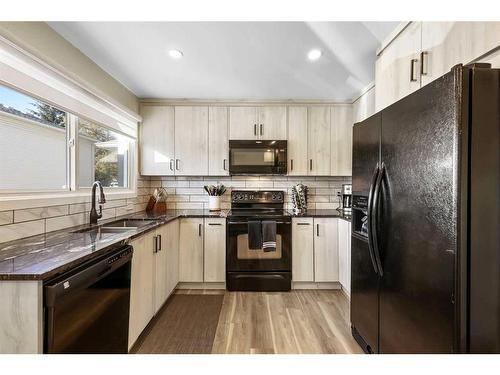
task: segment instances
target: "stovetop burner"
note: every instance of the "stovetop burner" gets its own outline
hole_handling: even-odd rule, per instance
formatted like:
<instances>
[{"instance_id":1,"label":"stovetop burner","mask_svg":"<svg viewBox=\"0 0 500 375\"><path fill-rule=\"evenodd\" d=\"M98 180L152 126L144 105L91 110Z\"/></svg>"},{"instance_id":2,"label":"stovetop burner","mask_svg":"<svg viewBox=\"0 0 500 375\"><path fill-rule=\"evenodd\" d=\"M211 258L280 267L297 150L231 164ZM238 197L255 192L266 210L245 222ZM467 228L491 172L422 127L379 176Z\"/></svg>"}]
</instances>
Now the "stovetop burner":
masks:
<instances>
[{"instance_id":1,"label":"stovetop burner","mask_svg":"<svg viewBox=\"0 0 500 375\"><path fill-rule=\"evenodd\" d=\"M233 190L231 193L231 209L227 217L244 219L242 218L275 218L277 219L290 216L290 212L284 209L284 191L253 191Z\"/></svg>"}]
</instances>

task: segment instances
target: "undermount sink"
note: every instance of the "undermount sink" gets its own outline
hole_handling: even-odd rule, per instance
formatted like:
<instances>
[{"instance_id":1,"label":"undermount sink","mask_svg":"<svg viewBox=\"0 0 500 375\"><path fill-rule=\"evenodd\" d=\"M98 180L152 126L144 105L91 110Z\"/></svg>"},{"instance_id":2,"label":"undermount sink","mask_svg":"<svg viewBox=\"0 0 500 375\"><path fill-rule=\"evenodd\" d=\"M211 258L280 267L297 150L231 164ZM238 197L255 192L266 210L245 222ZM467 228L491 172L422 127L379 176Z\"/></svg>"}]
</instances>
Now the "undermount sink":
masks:
<instances>
[{"instance_id":1,"label":"undermount sink","mask_svg":"<svg viewBox=\"0 0 500 375\"><path fill-rule=\"evenodd\" d=\"M149 224L151 221L139 219L122 219L120 220L119 220L104 224L101 225L101 227L106 228L117 228L122 229L126 228L128 230L135 228L141 227Z\"/></svg>"}]
</instances>

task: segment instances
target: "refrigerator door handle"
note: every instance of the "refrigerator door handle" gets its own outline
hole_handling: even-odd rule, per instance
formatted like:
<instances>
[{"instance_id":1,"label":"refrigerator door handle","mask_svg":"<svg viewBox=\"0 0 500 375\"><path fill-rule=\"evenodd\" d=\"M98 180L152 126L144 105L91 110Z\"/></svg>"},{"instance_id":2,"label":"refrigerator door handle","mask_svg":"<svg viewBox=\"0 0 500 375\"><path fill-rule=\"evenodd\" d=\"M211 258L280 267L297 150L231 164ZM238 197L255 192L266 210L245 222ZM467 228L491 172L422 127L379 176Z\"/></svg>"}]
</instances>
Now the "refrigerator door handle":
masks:
<instances>
[{"instance_id":1,"label":"refrigerator door handle","mask_svg":"<svg viewBox=\"0 0 500 375\"><path fill-rule=\"evenodd\" d=\"M372 226L372 213L373 197L374 189L379 173L379 166L377 162L372 178L370 186L368 198L367 215L368 237L368 245L369 253L373 268L376 274L378 274L378 269L373 249Z\"/></svg>"},{"instance_id":2,"label":"refrigerator door handle","mask_svg":"<svg viewBox=\"0 0 500 375\"><path fill-rule=\"evenodd\" d=\"M379 205L381 185L386 172L386 168L384 163L382 163L377 179L374 190L372 204L372 210L371 231L373 239L373 251L379 274L382 278L383 272L379 248L378 231L378 221L380 205Z\"/></svg>"}]
</instances>

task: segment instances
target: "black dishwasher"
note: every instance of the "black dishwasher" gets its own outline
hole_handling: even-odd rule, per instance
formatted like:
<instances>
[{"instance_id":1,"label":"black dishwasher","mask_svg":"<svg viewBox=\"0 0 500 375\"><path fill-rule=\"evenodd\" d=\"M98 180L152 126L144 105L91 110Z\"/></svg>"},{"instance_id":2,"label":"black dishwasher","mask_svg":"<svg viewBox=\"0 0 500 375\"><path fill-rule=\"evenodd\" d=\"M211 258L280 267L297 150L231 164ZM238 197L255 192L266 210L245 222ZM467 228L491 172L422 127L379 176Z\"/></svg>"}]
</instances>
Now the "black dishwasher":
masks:
<instances>
[{"instance_id":1,"label":"black dishwasher","mask_svg":"<svg viewBox=\"0 0 500 375\"><path fill-rule=\"evenodd\" d=\"M111 253L83 264L71 270L44 283L44 329L44 353L82 353L97 354L128 353L129 306L130 292L131 263L133 248L127 245L119 248Z\"/></svg>"}]
</instances>

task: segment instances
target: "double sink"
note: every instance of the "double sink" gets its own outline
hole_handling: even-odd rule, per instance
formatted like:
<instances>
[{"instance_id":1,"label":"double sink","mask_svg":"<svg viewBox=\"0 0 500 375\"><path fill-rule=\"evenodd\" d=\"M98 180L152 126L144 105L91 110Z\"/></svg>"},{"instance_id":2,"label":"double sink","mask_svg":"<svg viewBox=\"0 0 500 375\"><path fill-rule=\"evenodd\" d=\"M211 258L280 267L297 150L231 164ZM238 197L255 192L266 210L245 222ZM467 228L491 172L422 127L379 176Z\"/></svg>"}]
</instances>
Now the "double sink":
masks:
<instances>
[{"instance_id":1,"label":"double sink","mask_svg":"<svg viewBox=\"0 0 500 375\"><path fill-rule=\"evenodd\" d=\"M128 231L135 230L148 225L156 219L146 219L127 218L118 220L111 222L92 227L81 229L71 233L86 233L98 235L102 237L103 234L112 234L123 233Z\"/></svg>"}]
</instances>

